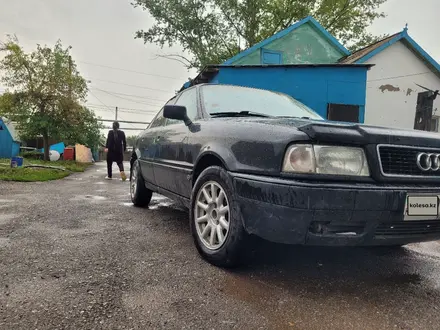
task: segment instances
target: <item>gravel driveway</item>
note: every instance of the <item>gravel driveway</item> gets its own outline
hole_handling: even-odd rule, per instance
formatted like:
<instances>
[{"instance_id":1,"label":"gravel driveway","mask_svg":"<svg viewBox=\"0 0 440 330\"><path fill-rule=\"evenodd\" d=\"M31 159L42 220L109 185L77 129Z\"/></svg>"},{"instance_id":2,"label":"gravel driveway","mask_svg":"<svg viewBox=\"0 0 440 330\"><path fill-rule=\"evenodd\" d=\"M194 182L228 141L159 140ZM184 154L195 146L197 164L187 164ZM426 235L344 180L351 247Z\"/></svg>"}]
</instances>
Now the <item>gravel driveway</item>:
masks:
<instances>
[{"instance_id":1,"label":"gravel driveway","mask_svg":"<svg viewBox=\"0 0 440 330\"><path fill-rule=\"evenodd\" d=\"M136 209L129 203L128 182L104 181L105 164L97 164L84 173L56 182L24 184L0 182L0 329L376 329L440 329L440 243L428 243L412 246L390 254L360 249L300 248L270 244L256 239L249 255L249 265L234 271L221 270L202 261L197 254L189 233L187 212L179 209L169 200L156 195L150 209Z\"/></svg>"}]
</instances>

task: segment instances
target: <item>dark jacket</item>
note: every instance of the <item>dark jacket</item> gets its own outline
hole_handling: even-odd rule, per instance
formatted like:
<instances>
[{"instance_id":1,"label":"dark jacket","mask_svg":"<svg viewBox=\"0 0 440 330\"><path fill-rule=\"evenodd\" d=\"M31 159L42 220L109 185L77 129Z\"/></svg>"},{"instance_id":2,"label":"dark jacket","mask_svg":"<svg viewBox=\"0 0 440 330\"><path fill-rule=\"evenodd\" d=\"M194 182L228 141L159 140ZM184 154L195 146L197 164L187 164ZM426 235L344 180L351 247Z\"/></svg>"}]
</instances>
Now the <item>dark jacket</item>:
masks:
<instances>
[{"instance_id":1,"label":"dark jacket","mask_svg":"<svg viewBox=\"0 0 440 330\"><path fill-rule=\"evenodd\" d=\"M106 148L108 148L108 153L119 155L122 155L126 150L127 145L125 133L119 129L116 133L112 130L108 131L108 135L106 143Z\"/></svg>"}]
</instances>

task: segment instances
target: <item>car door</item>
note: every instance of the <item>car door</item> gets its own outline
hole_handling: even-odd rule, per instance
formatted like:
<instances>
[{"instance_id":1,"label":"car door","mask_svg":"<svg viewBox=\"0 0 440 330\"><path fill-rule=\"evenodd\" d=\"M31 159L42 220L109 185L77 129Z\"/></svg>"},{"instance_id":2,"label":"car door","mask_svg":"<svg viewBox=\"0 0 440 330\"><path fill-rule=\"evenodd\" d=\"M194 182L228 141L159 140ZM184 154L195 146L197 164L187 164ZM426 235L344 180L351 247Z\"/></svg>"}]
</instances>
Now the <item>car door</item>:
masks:
<instances>
[{"instance_id":1,"label":"car door","mask_svg":"<svg viewBox=\"0 0 440 330\"><path fill-rule=\"evenodd\" d=\"M147 129L141 133L139 140L140 164L143 177L145 181L151 184L156 185L156 181L154 175L153 167L155 154L157 150L157 135L158 131L165 126L166 122L166 118L163 117L163 107L154 118L151 122ZM167 102L167 104L174 104L176 97Z\"/></svg>"},{"instance_id":2,"label":"car door","mask_svg":"<svg viewBox=\"0 0 440 330\"><path fill-rule=\"evenodd\" d=\"M185 197L190 197L191 185L190 177L193 165L187 161L189 128L185 125L183 121L167 119L165 126L160 128L157 135L158 146L156 150L154 165L154 174L157 185L161 188ZM198 89L195 86L181 93L178 97L175 105L186 106L188 116L193 122L200 118L197 97Z\"/></svg>"}]
</instances>

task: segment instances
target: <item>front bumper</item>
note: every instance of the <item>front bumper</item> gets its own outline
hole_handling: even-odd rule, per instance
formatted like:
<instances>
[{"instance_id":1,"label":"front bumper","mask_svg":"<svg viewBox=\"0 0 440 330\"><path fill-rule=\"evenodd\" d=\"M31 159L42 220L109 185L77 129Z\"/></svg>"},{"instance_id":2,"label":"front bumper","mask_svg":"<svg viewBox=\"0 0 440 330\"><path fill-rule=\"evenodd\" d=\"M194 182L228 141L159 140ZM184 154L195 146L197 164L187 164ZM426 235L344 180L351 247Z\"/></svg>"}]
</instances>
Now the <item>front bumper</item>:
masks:
<instances>
[{"instance_id":1,"label":"front bumper","mask_svg":"<svg viewBox=\"0 0 440 330\"><path fill-rule=\"evenodd\" d=\"M404 211L407 194L440 194L440 188L379 186L370 184L344 184L301 182L292 180L231 173L244 225L248 233L254 234L270 241L289 244L346 246L389 245L402 245L415 242L430 241L440 239L440 219L436 217L427 217L414 221L404 221Z\"/></svg>"}]
</instances>

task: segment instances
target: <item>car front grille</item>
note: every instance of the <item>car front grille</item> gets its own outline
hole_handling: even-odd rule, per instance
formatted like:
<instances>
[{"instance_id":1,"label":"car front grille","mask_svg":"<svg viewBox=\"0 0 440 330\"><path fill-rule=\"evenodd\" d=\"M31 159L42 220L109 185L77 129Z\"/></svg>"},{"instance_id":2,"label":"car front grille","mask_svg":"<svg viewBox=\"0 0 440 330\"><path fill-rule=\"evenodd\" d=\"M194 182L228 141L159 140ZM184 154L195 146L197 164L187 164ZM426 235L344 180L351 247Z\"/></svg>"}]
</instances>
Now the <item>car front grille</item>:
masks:
<instances>
[{"instance_id":1,"label":"car front grille","mask_svg":"<svg viewBox=\"0 0 440 330\"><path fill-rule=\"evenodd\" d=\"M440 153L440 149L435 150L431 149L425 149L418 147L394 146L383 145L378 147L378 154L381 167L383 176L406 177L421 177L440 178L440 171L422 171L417 165L417 156L421 153Z\"/></svg>"},{"instance_id":2,"label":"car front grille","mask_svg":"<svg viewBox=\"0 0 440 330\"><path fill-rule=\"evenodd\" d=\"M387 223L383 223L378 226L375 232L376 236L413 236L429 234L440 234L440 220L422 220L420 221L404 221Z\"/></svg>"}]
</instances>

